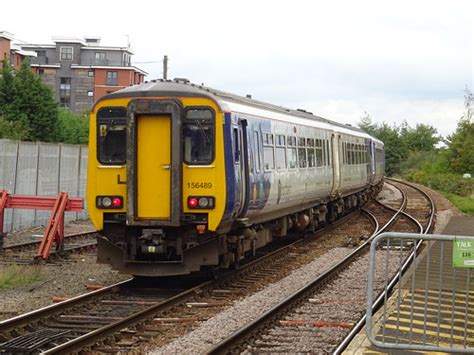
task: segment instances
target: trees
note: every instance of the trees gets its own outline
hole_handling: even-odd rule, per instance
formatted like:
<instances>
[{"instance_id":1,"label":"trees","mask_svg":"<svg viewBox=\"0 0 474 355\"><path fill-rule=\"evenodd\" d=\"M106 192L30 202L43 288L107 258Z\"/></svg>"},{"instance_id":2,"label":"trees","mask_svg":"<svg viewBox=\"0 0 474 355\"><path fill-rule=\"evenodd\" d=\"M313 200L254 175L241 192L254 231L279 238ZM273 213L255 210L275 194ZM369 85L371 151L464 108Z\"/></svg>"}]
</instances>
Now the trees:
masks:
<instances>
[{"instance_id":1,"label":"trees","mask_svg":"<svg viewBox=\"0 0 474 355\"><path fill-rule=\"evenodd\" d=\"M467 173L474 175L474 123L468 117L464 117L459 122L455 132L447 138L448 150L448 156L449 166L452 171L460 174Z\"/></svg>"},{"instance_id":2,"label":"trees","mask_svg":"<svg viewBox=\"0 0 474 355\"><path fill-rule=\"evenodd\" d=\"M78 143L87 143L88 137L88 122L86 118L77 115L63 108L59 108L49 87L42 83L41 78L32 72L29 61L25 58L19 71L15 73L7 62L3 61L0 73L0 138L53 142Z\"/></svg>"}]
</instances>

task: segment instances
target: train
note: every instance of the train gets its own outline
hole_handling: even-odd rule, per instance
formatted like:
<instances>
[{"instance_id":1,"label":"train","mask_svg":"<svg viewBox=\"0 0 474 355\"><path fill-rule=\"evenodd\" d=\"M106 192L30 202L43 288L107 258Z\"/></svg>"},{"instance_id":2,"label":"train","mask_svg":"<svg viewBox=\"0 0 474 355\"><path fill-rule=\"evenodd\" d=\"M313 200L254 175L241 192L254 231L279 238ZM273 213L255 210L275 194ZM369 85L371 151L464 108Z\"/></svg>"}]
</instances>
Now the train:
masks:
<instances>
[{"instance_id":1,"label":"train","mask_svg":"<svg viewBox=\"0 0 474 355\"><path fill-rule=\"evenodd\" d=\"M240 96L192 83L184 79L155 80L122 89L99 99L91 110L87 183L87 204L90 218L99 232L97 260L123 273L153 277L181 275L237 267L246 256L255 255L256 251L274 241L298 233L319 228L360 207L379 192L383 183L385 163L383 142L354 127L326 119L300 109L294 110L256 100L249 95Z\"/></svg>"}]
</instances>

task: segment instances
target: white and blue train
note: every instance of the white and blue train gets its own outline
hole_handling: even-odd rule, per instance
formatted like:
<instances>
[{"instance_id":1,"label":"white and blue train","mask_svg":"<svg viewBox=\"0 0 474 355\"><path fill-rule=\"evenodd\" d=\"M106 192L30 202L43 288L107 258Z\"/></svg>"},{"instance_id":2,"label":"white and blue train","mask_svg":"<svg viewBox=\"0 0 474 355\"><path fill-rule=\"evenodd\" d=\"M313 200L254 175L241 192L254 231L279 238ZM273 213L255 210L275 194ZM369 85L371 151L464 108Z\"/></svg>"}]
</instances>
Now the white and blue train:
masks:
<instances>
[{"instance_id":1,"label":"white and blue train","mask_svg":"<svg viewBox=\"0 0 474 355\"><path fill-rule=\"evenodd\" d=\"M293 110L201 86L194 85L184 80L154 81L127 88L108 95L97 102L91 113L89 166L88 171L88 208L93 222L102 235L99 239L98 261L110 264L120 271L136 275L157 276L186 274L204 269L225 268L238 263L246 254L253 253L276 238L283 238L292 230L316 229L361 206L378 193L383 183L384 169L384 144L359 129L322 118L301 110Z\"/></svg>"}]
</instances>

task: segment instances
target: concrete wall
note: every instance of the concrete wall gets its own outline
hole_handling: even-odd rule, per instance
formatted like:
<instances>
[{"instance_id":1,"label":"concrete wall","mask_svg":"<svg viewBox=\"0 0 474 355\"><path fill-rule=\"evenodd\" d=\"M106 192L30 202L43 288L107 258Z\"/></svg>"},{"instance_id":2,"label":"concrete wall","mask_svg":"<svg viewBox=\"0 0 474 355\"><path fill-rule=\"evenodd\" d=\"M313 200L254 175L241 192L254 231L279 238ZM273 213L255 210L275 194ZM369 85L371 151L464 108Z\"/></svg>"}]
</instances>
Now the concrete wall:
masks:
<instances>
[{"instance_id":1,"label":"concrete wall","mask_svg":"<svg viewBox=\"0 0 474 355\"><path fill-rule=\"evenodd\" d=\"M58 144L23 142L0 139L0 189L6 189L10 194L23 195L33 195L56 196L59 191L68 192L69 197L81 197L85 199L85 190L87 166L87 146L79 145ZM50 215L50 211L41 211L12 209L5 209L4 232L45 225ZM72 213L66 212L66 221L87 218L87 211L79 213Z\"/></svg>"}]
</instances>

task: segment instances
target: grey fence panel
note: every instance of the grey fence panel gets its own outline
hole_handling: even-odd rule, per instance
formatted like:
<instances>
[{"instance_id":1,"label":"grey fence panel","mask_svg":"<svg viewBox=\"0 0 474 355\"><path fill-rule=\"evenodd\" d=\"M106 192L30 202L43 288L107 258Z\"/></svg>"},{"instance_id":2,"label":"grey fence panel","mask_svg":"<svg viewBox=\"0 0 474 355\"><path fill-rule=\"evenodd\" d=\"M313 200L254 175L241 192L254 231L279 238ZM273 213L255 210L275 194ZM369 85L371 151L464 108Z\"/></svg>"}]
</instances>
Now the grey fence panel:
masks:
<instances>
[{"instance_id":1,"label":"grey fence panel","mask_svg":"<svg viewBox=\"0 0 474 355\"><path fill-rule=\"evenodd\" d=\"M46 196L56 196L59 191L59 176L60 150L58 144L39 143L38 176L37 195ZM49 211L37 211L36 216L36 225L45 225L49 219L50 213Z\"/></svg>"},{"instance_id":2,"label":"grey fence panel","mask_svg":"<svg viewBox=\"0 0 474 355\"><path fill-rule=\"evenodd\" d=\"M62 192L67 192L70 197L77 197L79 188L79 178L80 146L68 145L60 145L60 167L59 190ZM66 213L65 220L67 222L76 219L77 215L72 213Z\"/></svg>"},{"instance_id":3,"label":"grey fence panel","mask_svg":"<svg viewBox=\"0 0 474 355\"><path fill-rule=\"evenodd\" d=\"M370 254L368 286L368 302L366 324L366 333L371 343L377 347L390 351L418 351L427 352L432 351L452 353L474 353L474 282L472 282L471 270L474 266L474 236L424 235L405 233L389 233L379 234L372 242ZM385 285L385 290L391 290L390 297L384 297L385 302L381 308L373 314L372 305L376 295L373 288L377 282ZM406 251L421 240L425 240L420 254L413 253L405 261ZM398 275L393 279L388 264L398 262Z\"/></svg>"},{"instance_id":4,"label":"grey fence panel","mask_svg":"<svg viewBox=\"0 0 474 355\"><path fill-rule=\"evenodd\" d=\"M84 198L84 211L77 213L77 219L87 219L88 215L86 207L86 190L87 168L88 150L87 146L81 146L80 153L80 157L79 182L78 197Z\"/></svg>"},{"instance_id":5,"label":"grey fence panel","mask_svg":"<svg viewBox=\"0 0 474 355\"><path fill-rule=\"evenodd\" d=\"M18 153L18 149L19 143L15 141L0 139L0 189L6 189L9 193L13 193L15 186L16 168ZM12 221L13 215L13 210L7 209L4 213L4 231L11 231L13 227Z\"/></svg>"},{"instance_id":6,"label":"grey fence panel","mask_svg":"<svg viewBox=\"0 0 474 355\"><path fill-rule=\"evenodd\" d=\"M23 195L56 196L59 191L67 191L70 197L80 197L85 198L86 192L87 157L87 146L22 142L0 139L0 189L5 189L11 194ZM36 226L41 226L46 224L50 215L50 211L18 210L6 209L4 213L4 232ZM88 213L86 211L79 213L66 213L66 221L70 221L78 218L83 219L88 218Z\"/></svg>"},{"instance_id":7,"label":"grey fence panel","mask_svg":"<svg viewBox=\"0 0 474 355\"><path fill-rule=\"evenodd\" d=\"M20 142L18 153L18 159L16 168L16 182L14 192L14 194L21 195L36 195L36 189L38 169L38 143ZM35 210L25 210L17 209L13 211L13 224L15 229L28 228L34 226L35 216Z\"/></svg>"}]
</instances>

